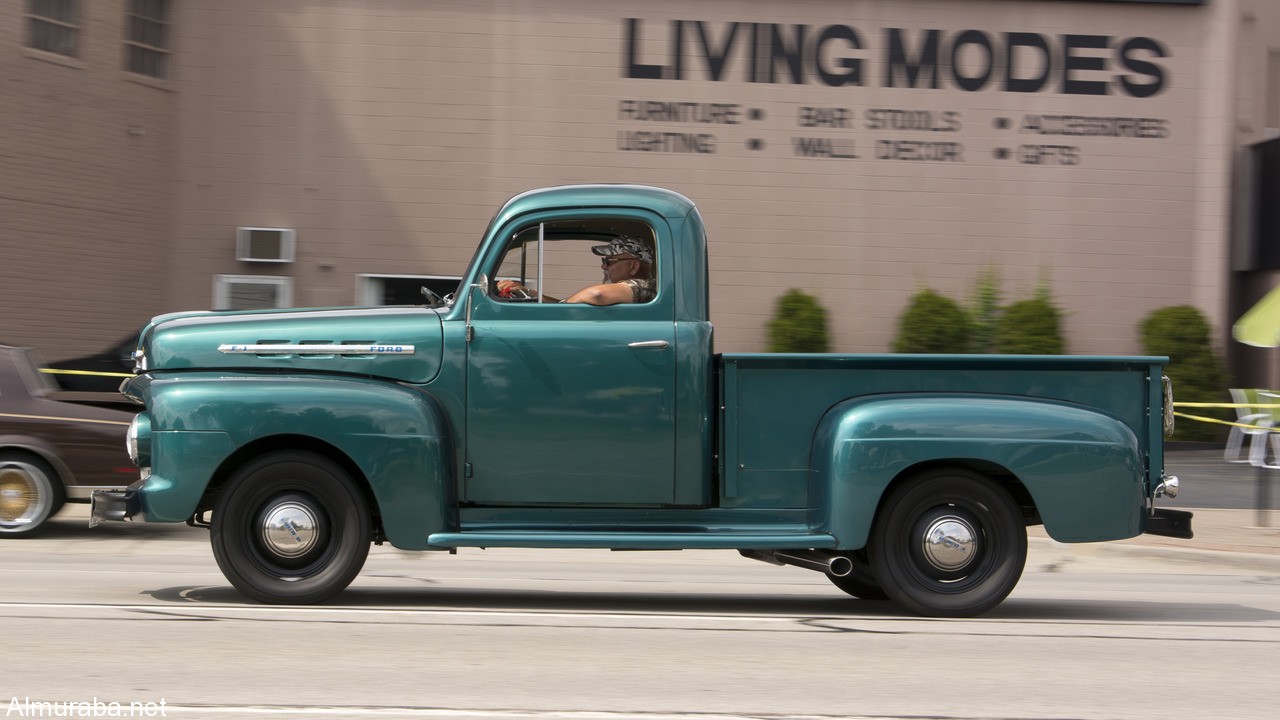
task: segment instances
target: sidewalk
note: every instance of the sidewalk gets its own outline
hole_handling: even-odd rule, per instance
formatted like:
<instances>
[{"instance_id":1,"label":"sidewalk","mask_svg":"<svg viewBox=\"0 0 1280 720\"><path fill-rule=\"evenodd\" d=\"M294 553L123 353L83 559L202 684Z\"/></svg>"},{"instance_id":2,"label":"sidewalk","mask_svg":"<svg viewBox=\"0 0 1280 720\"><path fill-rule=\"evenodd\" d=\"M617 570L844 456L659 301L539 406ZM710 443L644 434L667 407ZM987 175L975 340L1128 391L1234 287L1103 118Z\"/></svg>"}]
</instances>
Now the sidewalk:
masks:
<instances>
[{"instance_id":1,"label":"sidewalk","mask_svg":"<svg viewBox=\"0 0 1280 720\"><path fill-rule=\"evenodd\" d=\"M1156 501L1157 506L1192 511L1192 532L1197 536L1191 539L1144 536L1097 544L1110 552L1142 556L1170 556L1176 552L1184 560L1195 560L1280 573L1280 506L1275 502L1280 493L1280 470L1264 470L1271 488L1271 510L1258 513L1254 491L1257 486L1259 470L1246 462L1239 464L1222 460L1222 446L1186 446L1178 448L1167 447L1165 453L1165 470L1183 480L1183 492L1176 501L1165 498ZM1224 493L1232 493L1230 504L1239 509L1221 509L1217 507L1196 507L1193 503L1221 499ZM1028 528L1028 536L1044 543L1052 543L1042 528ZM1053 543L1060 550L1070 550L1070 546ZM1267 527L1258 527L1261 520Z\"/></svg>"},{"instance_id":2,"label":"sidewalk","mask_svg":"<svg viewBox=\"0 0 1280 720\"><path fill-rule=\"evenodd\" d=\"M1195 537L1189 540L1151 535L1142 535L1130 539L1077 546L1057 543L1048 538L1041 526L1028 528L1028 537L1033 544L1046 545L1065 551L1087 548L1089 553L1102 552L1141 557L1178 558L1258 571L1280 573L1280 527L1256 527L1256 511L1249 509L1206 509L1186 508L1193 513L1192 527ZM1273 524L1280 524L1280 512L1271 511Z\"/></svg>"},{"instance_id":3,"label":"sidewalk","mask_svg":"<svg viewBox=\"0 0 1280 720\"><path fill-rule=\"evenodd\" d=\"M1223 461L1221 446L1166 450L1166 472L1182 477L1184 494L1176 501L1161 497L1156 505L1193 512L1192 527L1194 537L1188 540L1150 535L1090 545L1118 554L1153 557L1175 557L1233 567L1280 573L1280 505L1275 504L1280 492L1280 471L1269 470L1272 490L1272 509L1260 514L1256 508L1254 494L1258 470L1247 463L1235 464ZM1228 485L1235 496L1237 509L1205 508L1188 504L1188 498L1205 500L1208 489L1228 490ZM1033 542L1049 544L1059 549L1068 551L1075 546L1056 543L1048 538L1042 527L1032 527L1027 532ZM1260 519L1267 524L1264 528L1259 526Z\"/></svg>"}]
</instances>

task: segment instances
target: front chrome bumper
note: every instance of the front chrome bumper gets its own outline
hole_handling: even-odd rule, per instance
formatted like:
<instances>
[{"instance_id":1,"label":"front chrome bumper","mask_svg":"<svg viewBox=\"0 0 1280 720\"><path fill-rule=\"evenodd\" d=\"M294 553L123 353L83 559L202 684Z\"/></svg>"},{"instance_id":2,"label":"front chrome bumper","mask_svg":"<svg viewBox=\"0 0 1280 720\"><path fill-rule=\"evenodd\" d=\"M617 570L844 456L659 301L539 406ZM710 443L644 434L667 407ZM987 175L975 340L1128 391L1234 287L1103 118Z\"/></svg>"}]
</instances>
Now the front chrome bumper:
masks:
<instances>
[{"instance_id":1,"label":"front chrome bumper","mask_svg":"<svg viewBox=\"0 0 1280 720\"><path fill-rule=\"evenodd\" d=\"M96 490L91 494L90 527L95 527L105 521L127 521L140 513L141 509L140 486L144 480L139 480L125 489Z\"/></svg>"}]
</instances>

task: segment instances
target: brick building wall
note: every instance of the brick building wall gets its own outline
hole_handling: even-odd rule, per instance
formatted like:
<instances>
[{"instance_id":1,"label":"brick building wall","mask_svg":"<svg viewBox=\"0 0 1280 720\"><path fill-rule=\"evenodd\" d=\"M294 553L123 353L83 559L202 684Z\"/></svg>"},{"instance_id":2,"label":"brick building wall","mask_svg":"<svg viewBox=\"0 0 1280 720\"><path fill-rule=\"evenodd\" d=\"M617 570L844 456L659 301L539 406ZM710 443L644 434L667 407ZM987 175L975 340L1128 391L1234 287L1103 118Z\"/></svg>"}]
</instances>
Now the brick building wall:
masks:
<instances>
[{"instance_id":1,"label":"brick building wall","mask_svg":"<svg viewBox=\"0 0 1280 720\"><path fill-rule=\"evenodd\" d=\"M121 112L147 126L145 135L120 137L109 127L65 160L128 171L132 181L42 167L50 182L84 182L79 198L110 194L120 203L112 243L152 249L108 300L67 296L75 280L43 288L39 270L64 261L30 256L31 299L14 308L21 317L53 307L65 323L100 326L104 308L118 303L133 313L212 306L217 275L285 276L292 284L294 306L357 303L361 275L458 275L493 212L505 198L532 187L571 182L642 182L671 187L697 200L711 231L713 317L719 350L760 350L775 298L792 286L816 293L831 315L834 350L885 352L912 292L926 286L964 300L983 269L997 269L1006 301L1026 297L1043 282L1065 314L1069 352L1136 353L1136 324L1151 309L1190 302L1204 310L1227 341L1233 155L1266 132L1264 114L1278 81L1268 60L1280 27L1280 8L1262 0L1221 0L1192 6L1034 0L806 2L719 0L696 7L671 0L540 0L470 3L393 0L181 0L173 24L173 94L127 81L107 62L83 123L111 126ZM292 228L298 232L295 262L269 265L235 260L235 228L243 226ZM32 94L65 68L17 54L18 38L5 36L5 87ZM84 275L125 260L70 228L49 241L59 258L96 252ZM22 146L39 166L72 127L37 123ZM142 208L126 187L146 179L163 201ZM44 320L5 319L38 340ZM7 170L0 182L29 187ZM131 293L142 277L147 304ZM15 18L18 2L0 3Z\"/></svg>"},{"instance_id":2,"label":"brick building wall","mask_svg":"<svg viewBox=\"0 0 1280 720\"><path fill-rule=\"evenodd\" d=\"M4 290L0 305L0 343L35 346L47 361L92 352L120 340L167 306L166 291L155 280L167 276L170 197L175 128L174 93L162 82L123 71L124 2L81 2L76 58L27 48L26 2L0 1L0 199L0 272Z\"/></svg>"}]
</instances>

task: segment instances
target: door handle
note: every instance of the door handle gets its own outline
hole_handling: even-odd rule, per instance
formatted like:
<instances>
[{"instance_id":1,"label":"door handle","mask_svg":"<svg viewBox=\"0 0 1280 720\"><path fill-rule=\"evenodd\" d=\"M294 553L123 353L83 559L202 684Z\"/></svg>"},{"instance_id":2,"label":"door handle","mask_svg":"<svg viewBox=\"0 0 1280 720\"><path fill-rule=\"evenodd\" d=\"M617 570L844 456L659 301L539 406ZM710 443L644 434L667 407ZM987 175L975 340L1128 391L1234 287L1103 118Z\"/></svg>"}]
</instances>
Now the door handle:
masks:
<instances>
[{"instance_id":1,"label":"door handle","mask_svg":"<svg viewBox=\"0 0 1280 720\"><path fill-rule=\"evenodd\" d=\"M665 349L670 347L670 342L663 340L651 340L649 341L641 341L629 343L627 347L635 349Z\"/></svg>"}]
</instances>

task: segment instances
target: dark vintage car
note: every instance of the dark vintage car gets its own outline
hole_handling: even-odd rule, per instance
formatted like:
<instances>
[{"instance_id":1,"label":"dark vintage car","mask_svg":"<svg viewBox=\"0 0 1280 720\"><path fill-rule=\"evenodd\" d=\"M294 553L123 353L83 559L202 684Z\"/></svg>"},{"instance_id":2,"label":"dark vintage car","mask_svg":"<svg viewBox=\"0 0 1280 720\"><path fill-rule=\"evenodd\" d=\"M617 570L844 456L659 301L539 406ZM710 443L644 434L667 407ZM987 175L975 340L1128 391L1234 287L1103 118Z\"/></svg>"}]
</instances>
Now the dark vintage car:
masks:
<instances>
[{"instance_id":1,"label":"dark vintage car","mask_svg":"<svg viewBox=\"0 0 1280 720\"><path fill-rule=\"evenodd\" d=\"M79 391L117 393L122 380L133 375L134 362L131 355L137 344L139 334L135 332L112 346L97 353L80 357L48 363L44 371L52 375L59 388L70 391Z\"/></svg>"},{"instance_id":2,"label":"dark vintage car","mask_svg":"<svg viewBox=\"0 0 1280 720\"><path fill-rule=\"evenodd\" d=\"M67 502L87 503L94 489L127 485L137 473L126 452L126 436L133 413L126 411L120 395L89 393L70 393L60 390L52 375L42 372L34 353L30 349L0 346L0 538L34 533Z\"/></svg>"}]
</instances>

